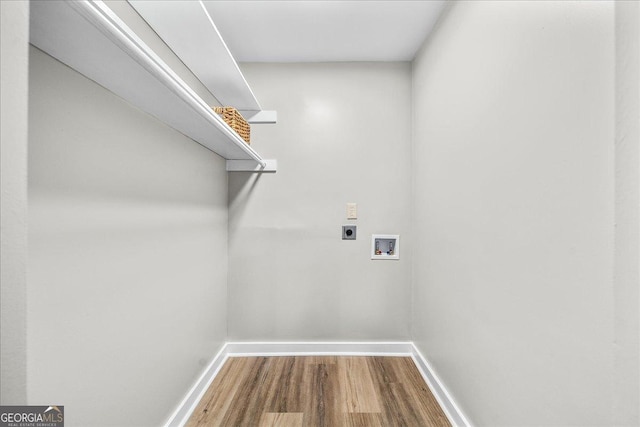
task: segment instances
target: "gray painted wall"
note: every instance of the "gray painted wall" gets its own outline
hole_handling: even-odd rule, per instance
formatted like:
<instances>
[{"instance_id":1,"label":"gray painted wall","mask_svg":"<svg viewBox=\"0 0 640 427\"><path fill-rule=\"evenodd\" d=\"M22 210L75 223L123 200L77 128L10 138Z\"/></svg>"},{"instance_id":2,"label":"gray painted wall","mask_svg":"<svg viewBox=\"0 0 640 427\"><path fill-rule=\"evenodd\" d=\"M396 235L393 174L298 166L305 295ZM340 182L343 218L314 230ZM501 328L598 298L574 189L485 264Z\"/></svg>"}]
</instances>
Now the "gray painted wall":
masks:
<instances>
[{"instance_id":1,"label":"gray painted wall","mask_svg":"<svg viewBox=\"0 0 640 427\"><path fill-rule=\"evenodd\" d=\"M616 5L616 123L615 156L615 237L614 304L615 337L614 354L614 424L619 425L640 425L640 360L639 343L640 251L640 149L640 3L633 1L618 1Z\"/></svg>"},{"instance_id":2,"label":"gray painted wall","mask_svg":"<svg viewBox=\"0 0 640 427\"><path fill-rule=\"evenodd\" d=\"M65 403L69 425L160 425L225 339L228 318L230 340L397 340L413 338L473 422L480 425L538 425L638 424L638 146L638 4L618 1L614 44L613 3L455 3L413 65L414 146L411 142L411 67L407 64L242 64L247 78L264 106L279 111L279 126L254 126L253 145L268 158L278 158L279 170L276 175L229 174L229 194L223 160L33 48L31 54L29 223L29 287L26 299L26 39L28 2L0 2L2 22L2 257L1 404L18 403L28 403ZM216 101L124 1L108 4L213 105ZM369 261L370 233L401 233L402 260ZM357 242L340 241L341 224L358 224ZM358 202L360 219L345 220L345 202ZM230 292L227 306L227 250Z\"/></svg>"},{"instance_id":3,"label":"gray painted wall","mask_svg":"<svg viewBox=\"0 0 640 427\"><path fill-rule=\"evenodd\" d=\"M0 214L0 368L0 405L23 404L26 399L26 331L27 238L27 142L28 126L27 122L28 82L28 24L29 3L0 1L0 189L1 193Z\"/></svg>"},{"instance_id":4,"label":"gray painted wall","mask_svg":"<svg viewBox=\"0 0 640 427\"><path fill-rule=\"evenodd\" d=\"M164 421L226 339L227 221L227 177L224 160L36 49L32 47L30 59L29 138L29 182L28 391L28 402L65 404L68 426L107 425L158 425Z\"/></svg>"},{"instance_id":5,"label":"gray painted wall","mask_svg":"<svg viewBox=\"0 0 640 427\"><path fill-rule=\"evenodd\" d=\"M497 2L455 2L414 62L414 289L413 332L415 342L474 423L481 425L612 425L613 332L614 114L614 4L607 2Z\"/></svg>"},{"instance_id":6,"label":"gray painted wall","mask_svg":"<svg viewBox=\"0 0 640 427\"><path fill-rule=\"evenodd\" d=\"M278 125L252 128L253 145L266 158L278 158L278 172L274 174L231 173L229 180L229 340L400 340L409 338L410 306L410 185L410 117L411 69L409 63L334 63L330 64L242 64L243 71L263 107L278 110ZM370 237L372 233L401 234L401 256L399 261L370 261ZM341 224L357 223L357 241L341 241ZM346 202L358 202L359 216L358 221L346 221Z\"/></svg>"}]
</instances>

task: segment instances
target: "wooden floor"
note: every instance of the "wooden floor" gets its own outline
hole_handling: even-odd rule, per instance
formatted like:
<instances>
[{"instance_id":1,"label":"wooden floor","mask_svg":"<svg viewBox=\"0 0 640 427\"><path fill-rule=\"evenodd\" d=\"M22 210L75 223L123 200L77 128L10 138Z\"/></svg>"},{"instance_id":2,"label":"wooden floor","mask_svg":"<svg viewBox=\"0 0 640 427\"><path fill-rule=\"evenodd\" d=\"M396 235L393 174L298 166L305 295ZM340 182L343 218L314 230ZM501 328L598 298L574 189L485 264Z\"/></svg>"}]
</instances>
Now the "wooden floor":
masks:
<instances>
[{"instance_id":1,"label":"wooden floor","mask_svg":"<svg viewBox=\"0 0 640 427\"><path fill-rule=\"evenodd\" d=\"M306 427L317 426L335 427L346 426L380 427L395 426L451 426L411 359L407 357L338 357L334 356L312 357L245 357L229 358L200 402L186 426L260 426Z\"/></svg>"}]
</instances>

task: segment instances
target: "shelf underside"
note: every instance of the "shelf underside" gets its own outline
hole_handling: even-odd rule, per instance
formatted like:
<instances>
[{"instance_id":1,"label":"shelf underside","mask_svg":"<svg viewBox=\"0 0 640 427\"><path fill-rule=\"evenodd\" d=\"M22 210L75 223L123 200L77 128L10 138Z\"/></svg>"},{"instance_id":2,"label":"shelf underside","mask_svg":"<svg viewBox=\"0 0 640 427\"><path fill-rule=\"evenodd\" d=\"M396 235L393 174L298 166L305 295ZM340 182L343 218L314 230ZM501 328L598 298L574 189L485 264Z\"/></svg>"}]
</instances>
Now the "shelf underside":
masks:
<instances>
[{"instance_id":1,"label":"shelf underside","mask_svg":"<svg viewBox=\"0 0 640 427\"><path fill-rule=\"evenodd\" d=\"M117 95L226 159L241 160L253 160L258 164L264 160L224 123L220 117L154 53L102 2L87 2L31 1L30 42L34 45Z\"/></svg>"}]
</instances>

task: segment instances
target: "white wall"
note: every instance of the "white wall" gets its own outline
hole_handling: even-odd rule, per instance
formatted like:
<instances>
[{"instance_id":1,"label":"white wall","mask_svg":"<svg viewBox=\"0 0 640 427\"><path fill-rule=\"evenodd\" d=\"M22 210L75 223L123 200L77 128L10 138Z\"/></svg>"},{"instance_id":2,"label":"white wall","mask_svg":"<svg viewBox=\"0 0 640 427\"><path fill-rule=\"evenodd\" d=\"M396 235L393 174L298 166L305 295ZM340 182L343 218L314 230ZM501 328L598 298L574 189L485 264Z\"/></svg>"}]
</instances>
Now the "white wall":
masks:
<instances>
[{"instance_id":1,"label":"white wall","mask_svg":"<svg viewBox=\"0 0 640 427\"><path fill-rule=\"evenodd\" d=\"M131 426L158 425L164 421L204 367L224 343L226 336L227 224L227 179L224 160L36 49L32 47L30 59L29 138L29 179L28 394L29 403L64 403L68 426L111 425Z\"/></svg>"},{"instance_id":2,"label":"white wall","mask_svg":"<svg viewBox=\"0 0 640 427\"><path fill-rule=\"evenodd\" d=\"M1 227L0 236L0 382L0 405L24 404L26 400L26 311L27 237L27 155L28 47L28 23L29 3L0 1L0 8L0 154L0 189L1 193L0 214Z\"/></svg>"},{"instance_id":3,"label":"white wall","mask_svg":"<svg viewBox=\"0 0 640 427\"><path fill-rule=\"evenodd\" d=\"M640 375L639 328L640 312L639 308L640 220L640 149L640 3L633 1L618 1L616 5L615 15L616 23L616 125L615 152L615 218L614 323L615 327L614 366L614 424L619 425L640 425Z\"/></svg>"},{"instance_id":4,"label":"white wall","mask_svg":"<svg viewBox=\"0 0 640 427\"><path fill-rule=\"evenodd\" d=\"M252 127L252 143L265 158L278 158L278 173L272 174L230 173L229 192L229 340L400 340L409 338L410 307L410 220L410 114L411 69L408 63L321 63L317 64L242 64L243 71L263 107L278 110L278 125ZM371 261L369 254L371 233L401 234L402 256L399 261ZM341 241L341 225L354 222L358 227L357 241ZM346 221L346 202L358 202L359 216L358 221Z\"/></svg>"},{"instance_id":5,"label":"white wall","mask_svg":"<svg viewBox=\"0 0 640 427\"><path fill-rule=\"evenodd\" d=\"M455 2L414 61L414 288L413 335L417 344L475 425L612 425L612 401L613 350L614 92L614 4L609 2L496 2Z\"/></svg>"}]
</instances>

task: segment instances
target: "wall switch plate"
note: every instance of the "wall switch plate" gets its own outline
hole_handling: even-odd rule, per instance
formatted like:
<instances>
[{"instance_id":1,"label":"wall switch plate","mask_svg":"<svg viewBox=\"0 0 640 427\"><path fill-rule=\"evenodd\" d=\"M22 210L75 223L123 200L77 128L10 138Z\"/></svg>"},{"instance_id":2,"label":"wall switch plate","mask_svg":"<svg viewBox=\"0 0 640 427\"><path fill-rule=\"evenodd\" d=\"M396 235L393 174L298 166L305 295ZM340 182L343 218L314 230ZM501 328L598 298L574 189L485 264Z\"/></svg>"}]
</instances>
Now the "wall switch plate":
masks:
<instances>
[{"instance_id":1,"label":"wall switch plate","mask_svg":"<svg viewBox=\"0 0 640 427\"><path fill-rule=\"evenodd\" d=\"M343 225L342 228L342 240L356 240L356 233L357 227L354 225Z\"/></svg>"},{"instance_id":2,"label":"wall switch plate","mask_svg":"<svg viewBox=\"0 0 640 427\"><path fill-rule=\"evenodd\" d=\"M357 219L357 204L355 203L347 203L347 219Z\"/></svg>"}]
</instances>

